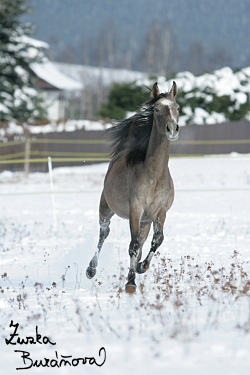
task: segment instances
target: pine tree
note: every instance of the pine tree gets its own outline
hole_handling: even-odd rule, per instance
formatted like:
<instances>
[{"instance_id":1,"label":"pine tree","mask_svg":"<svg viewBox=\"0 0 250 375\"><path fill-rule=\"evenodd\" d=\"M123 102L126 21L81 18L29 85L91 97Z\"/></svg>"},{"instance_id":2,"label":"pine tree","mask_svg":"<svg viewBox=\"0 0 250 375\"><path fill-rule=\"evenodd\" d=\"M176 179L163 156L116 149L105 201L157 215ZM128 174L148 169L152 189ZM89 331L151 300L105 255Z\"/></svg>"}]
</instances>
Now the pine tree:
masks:
<instances>
[{"instance_id":1,"label":"pine tree","mask_svg":"<svg viewBox=\"0 0 250 375\"><path fill-rule=\"evenodd\" d=\"M44 102L34 87L34 83L30 69L30 64L37 62L42 62L44 56L42 50L43 45L29 37L34 31L32 24L22 24L19 19L21 15L27 13L29 9L26 4L26 0L0 0L0 122L7 122L14 119L18 122L24 122L28 123L46 118L46 111Z\"/></svg>"}]
</instances>

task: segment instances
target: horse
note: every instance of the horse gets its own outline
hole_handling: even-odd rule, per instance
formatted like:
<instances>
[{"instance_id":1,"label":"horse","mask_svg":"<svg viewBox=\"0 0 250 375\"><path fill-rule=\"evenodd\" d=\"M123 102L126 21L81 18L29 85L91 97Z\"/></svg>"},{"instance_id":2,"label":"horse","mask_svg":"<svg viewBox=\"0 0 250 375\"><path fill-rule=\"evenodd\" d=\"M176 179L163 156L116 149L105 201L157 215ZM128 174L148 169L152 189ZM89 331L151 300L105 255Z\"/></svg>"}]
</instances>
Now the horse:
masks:
<instances>
[{"instance_id":1,"label":"horse","mask_svg":"<svg viewBox=\"0 0 250 375\"><path fill-rule=\"evenodd\" d=\"M152 258L164 239L163 228L167 212L172 205L174 198L174 185L168 167L170 148L170 142L177 140L179 135L178 121L179 117L179 106L175 99L178 93L177 84L173 82L171 90L161 94L156 81L151 91L151 97L135 115L116 124L109 130L113 148L112 157L105 177L103 190L100 198L99 213L100 234L97 249L86 270L86 276L91 279L95 276L100 252L104 242L110 231L110 220L114 214L129 220L131 237L129 248L130 264L125 291L133 294L136 290L135 278L136 273L142 274L148 269ZM154 233L149 252L145 259L140 262L142 254L142 247L148 236L152 222Z\"/></svg>"}]
</instances>

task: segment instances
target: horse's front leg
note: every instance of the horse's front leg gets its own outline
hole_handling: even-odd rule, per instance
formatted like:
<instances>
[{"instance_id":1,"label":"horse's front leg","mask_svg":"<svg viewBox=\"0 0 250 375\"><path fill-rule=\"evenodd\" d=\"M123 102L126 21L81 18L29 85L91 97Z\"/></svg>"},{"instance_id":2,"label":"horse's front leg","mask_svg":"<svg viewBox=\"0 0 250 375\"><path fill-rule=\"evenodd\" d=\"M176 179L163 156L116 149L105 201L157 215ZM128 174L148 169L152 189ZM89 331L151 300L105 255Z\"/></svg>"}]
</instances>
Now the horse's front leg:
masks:
<instances>
[{"instance_id":1,"label":"horse's front leg","mask_svg":"<svg viewBox=\"0 0 250 375\"><path fill-rule=\"evenodd\" d=\"M89 265L86 270L86 276L90 279L94 277L96 273L96 267L97 269L99 255L105 239L106 239L109 234L110 230L109 225L110 227L110 220L114 214L109 207L107 203L103 193L102 194L99 209L99 220L100 228L99 241L97 247L98 250L95 253L89 264Z\"/></svg>"},{"instance_id":2,"label":"horse's front leg","mask_svg":"<svg viewBox=\"0 0 250 375\"><path fill-rule=\"evenodd\" d=\"M140 257L140 250L141 246L140 241L140 227L141 219L143 212L143 210L138 201L134 201L130 208L130 221L131 241L129 246L130 266L128 277L128 281L126 284L126 292L130 293L134 293L136 289L135 278L136 267Z\"/></svg>"},{"instance_id":3,"label":"horse's front leg","mask_svg":"<svg viewBox=\"0 0 250 375\"><path fill-rule=\"evenodd\" d=\"M144 273L149 267L152 258L158 248L162 243L164 238L163 232L163 228L166 216L166 209L162 208L158 213L156 218L153 224L154 224L154 233L152 241L150 250L146 258L141 262L137 264L136 271L138 273Z\"/></svg>"}]
</instances>

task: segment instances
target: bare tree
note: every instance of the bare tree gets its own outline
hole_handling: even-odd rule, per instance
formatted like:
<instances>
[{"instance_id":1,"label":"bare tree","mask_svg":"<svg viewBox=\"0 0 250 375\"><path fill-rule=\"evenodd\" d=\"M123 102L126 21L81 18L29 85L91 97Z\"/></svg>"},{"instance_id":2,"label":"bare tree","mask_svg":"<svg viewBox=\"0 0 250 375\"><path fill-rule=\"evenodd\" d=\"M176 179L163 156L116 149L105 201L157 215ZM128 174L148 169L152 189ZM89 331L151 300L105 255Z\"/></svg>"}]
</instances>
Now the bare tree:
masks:
<instances>
[{"instance_id":1,"label":"bare tree","mask_svg":"<svg viewBox=\"0 0 250 375\"><path fill-rule=\"evenodd\" d=\"M186 63L186 69L189 70L195 74L197 74L202 73L204 69L204 64L203 66L204 60L204 48L201 42L196 41L191 43L189 47L187 52Z\"/></svg>"},{"instance_id":2,"label":"bare tree","mask_svg":"<svg viewBox=\"0 0 250 375\"><path fill-rule=\"evenodd\" d=\"M169 52L168 63L166 71L167 76L168 75L170 75L179 71L180 71L181 56L180 53L178 39L175 33L171 31L171 35L170 48Z\"/></svg>"},{"instance_id":3,"label":"bare tree","mask_svg":"<svg viewBox=\"0 0 250 375\"><path fill-rule=\"evenodd\" d=\"M148 44L147 63L147 71L150 75L151 74L155 72L156 58L156 50L157 46L159 43L159 32L160 26L159 24L155 24L151 27L150 32L148 38L149 42Z\"/></svg>"},{"instance_id":4,"label":"bare tree","mask_svg":"<svg viewBox=\"0 0 250 375\"><path fill-rule=\"evenodd\" d=\"M221 46L216 46L218 47L215 47L211 54L208 57L208 63L210 67L210 71L212 69L218 69L226 65L230 65L232 61L233 60L231 55L228 52L225 47Z\"/></svg>"},{"instance_id":5,"label":"bare tree","mask_svg":"<svg viewBox=\"0 0 250 375\"><path fill-rule=\"evenodd\" d=\"M58 56L58 60L66 63L70 63L74 64L79 63L79 59L77 55L76 49L75 47L71 45L67 45Z\"/></svg>"},{"instance_id":6,"label":"bare tree","mask_svg":"<svg viewBox=\"0 0 250 375\"><path fill-rule=\"evenodd\" d=\"M167 21L163 28L163 32L161 34L161 43L162 53L162 57L160 61L160 67L159 72L161 75L165 75L167 71L168 65L169 55L170 51L171 31L171 25L170 21Z\"/></svg>"},{"instance_id":7,"label":"bare tree","mask_svg":"<svg viewBox=\"0 0 250 375\"><path fill-rule=\"evenodd\" d=\"M109 66L112 70L115 66L115 27L114 22L111 22L109 25L107 34L107 41L106 39L108 58Z\"/></svg>"},{"instance_id":8,"label":"bare tree","mask_svg":"<svg viewBox=\"0 0 250 375\"><path fill-rule=\"evenodd\" d=\"M163 24L155 23L148 29L145 37L144 42L137 60L140 65L141 69L145 70L150 74L157 74L166 75L169 70L173 66L177 66L179 62L179 57L178 46L173 46L173 42L176 42L177 38L172 32L171 21L167 20ZM145 67L141 66L143 61L145 61L144 66ZM174 60L174 62L169 60Z\"/></svg>"},{"instance_id":9,"label":"bare tree","mask_svg":"<svg viewBox=\"0 0 250 375\"><path fill-rule=\"evenodd\" d=\"M128 38L126 51L125 54L125 65L124 67L129 70L131 70L132 64L132 39L130 35Z\"/></svg>"},{"instance_id":10,"label":"bare tree","mask_svg":"<svg viewBox=\"0 0 250 375\"><path fill-rule=\"evenodd\" d=\"M50 35L48 39L48 43L50 47L45 52L46 55L49 59L54 61L57 60L58 50L58 46L60 43L58 37L52 34L53 35Z\"/></svg>"},{"instance_id":11,"label":"bare tree","mask_svg":"<svg viewBox=\"0 0 250 375\"><path fill-rule=\"evenodd\" d=\"M83 63L85 65L90 65L90 44L89 39L85 38L87 37L82 37L81 40L80 44L81 54L81 63Z\"/></svg>"}]
</instances>

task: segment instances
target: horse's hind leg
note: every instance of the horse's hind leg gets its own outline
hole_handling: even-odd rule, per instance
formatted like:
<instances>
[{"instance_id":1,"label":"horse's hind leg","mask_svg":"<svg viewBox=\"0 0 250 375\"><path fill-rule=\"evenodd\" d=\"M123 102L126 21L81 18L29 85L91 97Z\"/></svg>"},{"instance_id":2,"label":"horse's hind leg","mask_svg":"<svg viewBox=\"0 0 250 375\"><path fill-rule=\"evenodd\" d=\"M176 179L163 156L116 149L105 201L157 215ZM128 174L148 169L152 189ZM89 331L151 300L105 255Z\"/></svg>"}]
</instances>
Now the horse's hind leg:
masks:
<instances>
[{"instance_id":1,"label":"horse's hind leg","mask_svg":"<svg viewBox=\"0 0 250 375\"><path fill-rule=\"evenodd\" d=\"M100 228L99 241L97 247L98 250L95 253L95 254L91 260L88 267L86 271L86 275L89 279L94 277L96 273L96 267L97 269L99 255L105 239L106 239L109 234L110 230L109 225L110 227L110 220L111 218L114 214L110 209L107 203L103 193L102 194L99 209L99 218Z\"/></svg>"},{"instance_id":2,"label":"horse's hind leg","mask_svg":"<svg viewBox=\"0 0 250 375\"><path fill-rule=\"evenodd\" d=\"M164 238L163 232L163 228L166 216L166 210L167 209L163 208L158 212L158 214L155 221L154 222L154 233L152 241L150 250L146 258L141 262L137 264L136 271L138 273L144 273L149 267L152 258L158 248L162 243Z\"/></svg>"}]
</instances>

